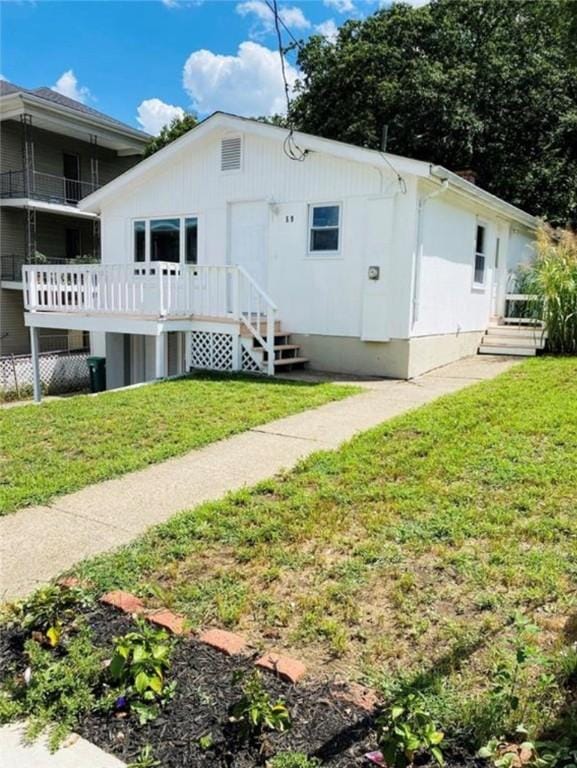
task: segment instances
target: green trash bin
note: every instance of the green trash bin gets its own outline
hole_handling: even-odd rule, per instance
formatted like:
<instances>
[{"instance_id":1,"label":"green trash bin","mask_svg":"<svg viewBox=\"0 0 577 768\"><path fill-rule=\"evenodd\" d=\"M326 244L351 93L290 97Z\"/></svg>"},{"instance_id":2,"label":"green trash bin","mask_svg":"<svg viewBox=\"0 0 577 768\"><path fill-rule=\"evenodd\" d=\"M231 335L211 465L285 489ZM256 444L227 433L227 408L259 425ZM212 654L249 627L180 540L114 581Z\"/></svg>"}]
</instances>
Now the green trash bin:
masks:
<instances>
[{"instance_id":1,"label":"green trash bin","mask_svg":"<svg viewBox=\"0 0 577 768\"><path fill-rule=\"evenodd\" d=\"M104 391L106 388L106 359L103 357L88 357L87 362L89 370L90 386L91 392L95 393Z\"/></svg>"}]
</instances>

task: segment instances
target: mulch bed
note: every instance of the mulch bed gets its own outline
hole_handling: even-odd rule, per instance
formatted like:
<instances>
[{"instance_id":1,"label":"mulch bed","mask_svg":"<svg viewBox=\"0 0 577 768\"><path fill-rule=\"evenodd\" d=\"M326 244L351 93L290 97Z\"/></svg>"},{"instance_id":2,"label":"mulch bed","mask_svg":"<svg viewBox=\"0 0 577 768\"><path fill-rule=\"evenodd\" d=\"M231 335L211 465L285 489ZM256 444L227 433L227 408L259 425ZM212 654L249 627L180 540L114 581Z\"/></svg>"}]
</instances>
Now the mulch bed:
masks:
<instances>
[{"instance_id":1,"label":"mulch bed","mask_svg":"<svg viewBox=\"0 0 577 768\"><path fill-rule=\"evenodd\" d=\"M291 685L266 672L261 675L273 701L282 698L290 711L292 727L284 733L267 733L260 744L242 739L237 724L229 722L230 709L242 696L241 674L253 670L255 657L240 656L230 657L192 638L178 640L172 653L169 679L177 681L175 694L154 721L141 725L131 714L121 719L113 714L94 713L86 717L75 730L85 738L127 763L137 759L143 747L150 744L155 757L163 768L254 768L265 765L268 758L279 752L298 751L319 758L323 766L340 768L371 765L363 756L376 748L373 716L364 710L335 696L335 684L327 681ZM131 618L115 609L102 605L86 614L93 631L94 644L109 647L113 638L133 629ZM0 635L0 665L24 667L21 654L23 639L20 633L3 631ZM486 762L462 753L454 752L445 755L448 768L481 768ZM212 735L213 745L204 751L199 747L199 738ZM424 755L419 765L428 766L430 760Z\"/></svg>"}]
</instances>

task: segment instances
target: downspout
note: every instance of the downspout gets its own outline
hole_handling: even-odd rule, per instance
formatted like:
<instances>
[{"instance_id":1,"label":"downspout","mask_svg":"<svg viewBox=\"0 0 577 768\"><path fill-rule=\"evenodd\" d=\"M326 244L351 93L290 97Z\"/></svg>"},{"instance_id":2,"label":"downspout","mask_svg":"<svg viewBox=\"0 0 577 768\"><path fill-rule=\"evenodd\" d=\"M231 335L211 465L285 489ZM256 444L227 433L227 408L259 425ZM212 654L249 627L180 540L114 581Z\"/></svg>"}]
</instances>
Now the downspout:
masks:
<instances>
[{"instance_id":1,"label":"downspout","mask_svg":"<svg viewBox=\"0 0 577 768\"><path fill-rule=\"evenodd\" d=\"M415 260L413 285L411 330L419 318L419 300L421 273L421 268L423 253L423 226L425 206L428 201L436 197L444 192L448 189L449 183L449 179L443 179L439 187L423 197L419 197L417 217L417 230Z\"/></svg>"}]
</instances>

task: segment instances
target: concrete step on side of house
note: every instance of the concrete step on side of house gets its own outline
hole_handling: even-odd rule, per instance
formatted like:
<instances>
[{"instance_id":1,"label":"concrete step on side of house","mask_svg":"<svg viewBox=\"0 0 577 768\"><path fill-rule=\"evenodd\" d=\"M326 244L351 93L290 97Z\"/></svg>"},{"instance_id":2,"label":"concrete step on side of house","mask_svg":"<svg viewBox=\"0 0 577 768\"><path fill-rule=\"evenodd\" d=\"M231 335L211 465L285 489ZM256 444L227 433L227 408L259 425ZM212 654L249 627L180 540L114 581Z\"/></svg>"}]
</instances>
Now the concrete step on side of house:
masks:
<instances>
[{"instance_id":1,"label":"concrete step on side of house","mask_svg":"<svg viewBox=\"0 0 577 768\"><path fill-rule=\"evenodd\" d=\"M537 352L536 347L517 347L510 345L505 346L503 345L497 346L481 345L478 350L478 354L493 355L518 356L535 356Z\"/></svg>"},{"instance_id":2,"label":"concrete step on side of house","mask_svg":"<svg viewBox=\"0 0 577 768\"><path fill-rule=\"evenodd\" d=\"M511 346L532 348L541 349L545 348L545 340L528 337L516 337L508 335L485 335L481 340L481 346L489 345L490 346Z\"/></svg>"},{"instance_id":3,"label":"concrete step on side of house","mask_svg":"<svg viewBox=\"0 0 577 768\"><path fill-rule=\"evenodd\" d=\"M546 340L547 336L546 332L541 328L529 328L513 326L496 325L494 326L489 326L486 331L486 337L492 337L520 339L528 339L536 341Z\"/></svg>"}]
</instances>

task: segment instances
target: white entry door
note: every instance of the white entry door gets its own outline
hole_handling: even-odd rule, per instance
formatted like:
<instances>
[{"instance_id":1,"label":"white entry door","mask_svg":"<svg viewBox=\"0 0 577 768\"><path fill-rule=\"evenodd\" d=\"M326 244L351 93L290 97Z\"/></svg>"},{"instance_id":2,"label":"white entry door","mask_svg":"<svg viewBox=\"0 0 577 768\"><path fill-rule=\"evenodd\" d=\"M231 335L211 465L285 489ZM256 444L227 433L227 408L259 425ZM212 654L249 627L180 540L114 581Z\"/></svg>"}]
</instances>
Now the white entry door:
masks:
<instances>
[{"instance_id":1,"label":"white entry door","mask_svg":"<svg viewBox=\"0 0 577 768\"><path fill-rule=\"evenodd\" d=\"M268 230L268 203L264 202L244 202L231 204L230 220L230 264L242 266L255 280L263 290L267 290Z\"/></svg>"}]
</instances>

